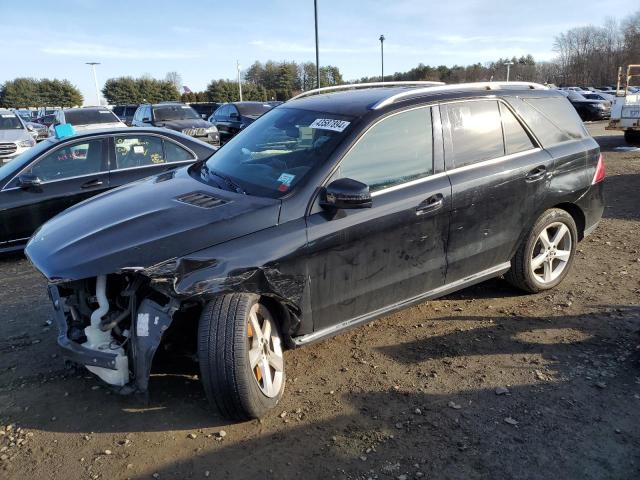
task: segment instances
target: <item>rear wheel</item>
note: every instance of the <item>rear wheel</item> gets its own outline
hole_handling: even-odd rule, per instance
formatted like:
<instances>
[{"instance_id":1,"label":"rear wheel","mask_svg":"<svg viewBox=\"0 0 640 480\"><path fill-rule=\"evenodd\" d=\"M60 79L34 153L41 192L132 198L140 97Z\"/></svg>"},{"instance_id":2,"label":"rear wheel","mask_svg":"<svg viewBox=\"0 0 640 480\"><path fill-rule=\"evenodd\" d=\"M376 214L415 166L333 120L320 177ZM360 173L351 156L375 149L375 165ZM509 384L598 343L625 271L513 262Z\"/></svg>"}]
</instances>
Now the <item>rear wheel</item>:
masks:
<instances>
[{"instance_id":1,"label":"rear wheel","mask_svg":"<svg viewBox=\"0 0 640 480\"><path fill-rule=\"evenodd\" d=\"M261 417L277 404L284 392L285 380L284 360L281 338L277 324L267 307L259 302L258 295L244 294L230 294L216 297L205 306L200 318L198 340L201 377L206 395L210 403L216 406L223 416L236 420L243 420Z\"/></svg>"},{"instance_id":2,"label":"rear wheel","mask_svg":"<svg viewBox=\"0 0 640 480\"><path fill-rule=\"evenodd\" d=\"M573 262L577 239L577 230L573 218L566 211L559 209L550 209L540 216L518 249L511 261L511 268L505 276L506 280L515 286L529 292L534 293L550 289L559 284L568 273Z\"/></svg>"}]
</instances>

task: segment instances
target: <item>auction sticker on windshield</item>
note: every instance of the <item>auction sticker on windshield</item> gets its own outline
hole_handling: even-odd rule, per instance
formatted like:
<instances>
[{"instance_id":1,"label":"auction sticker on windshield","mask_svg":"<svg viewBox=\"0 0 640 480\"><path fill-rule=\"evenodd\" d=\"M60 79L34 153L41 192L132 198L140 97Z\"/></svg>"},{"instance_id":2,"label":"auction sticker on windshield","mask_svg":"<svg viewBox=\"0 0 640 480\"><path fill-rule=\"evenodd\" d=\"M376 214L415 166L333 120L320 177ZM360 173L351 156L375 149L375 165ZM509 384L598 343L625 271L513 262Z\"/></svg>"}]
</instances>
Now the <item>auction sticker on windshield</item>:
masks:
<instances>
[{"instance_id":1,"label":"auction sticker on windshield","mask_svg":"<svg viewBox=\"0 0 640 480\"><path fill-rule=\"evenodd\" d=\"M341 132L351 123L343 120L331 119L317 119L309 125L310 128L328 130L339 132Z\"/></svg>"}]
</instances>

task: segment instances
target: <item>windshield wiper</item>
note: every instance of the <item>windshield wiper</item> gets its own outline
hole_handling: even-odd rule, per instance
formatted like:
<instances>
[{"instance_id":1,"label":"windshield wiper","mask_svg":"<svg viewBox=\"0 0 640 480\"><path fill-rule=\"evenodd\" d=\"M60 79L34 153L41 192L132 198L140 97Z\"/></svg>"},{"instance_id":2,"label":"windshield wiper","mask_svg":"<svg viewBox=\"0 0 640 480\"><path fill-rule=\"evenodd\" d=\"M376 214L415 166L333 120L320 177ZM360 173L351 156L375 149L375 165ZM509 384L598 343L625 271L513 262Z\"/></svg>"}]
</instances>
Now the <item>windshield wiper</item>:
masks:
<instances>
[{"instance_id":1,"label":"windshield wiper","mask_svg":"<svg viewBox=\"0 0 640 480\"><path fill-rule=\"evenodd\" d=\"M232 191L246 195L247 193L236 183L229 177L218 172L214 170L206 168L209 172L223 180Z\"/></svg>"}]
</instances>

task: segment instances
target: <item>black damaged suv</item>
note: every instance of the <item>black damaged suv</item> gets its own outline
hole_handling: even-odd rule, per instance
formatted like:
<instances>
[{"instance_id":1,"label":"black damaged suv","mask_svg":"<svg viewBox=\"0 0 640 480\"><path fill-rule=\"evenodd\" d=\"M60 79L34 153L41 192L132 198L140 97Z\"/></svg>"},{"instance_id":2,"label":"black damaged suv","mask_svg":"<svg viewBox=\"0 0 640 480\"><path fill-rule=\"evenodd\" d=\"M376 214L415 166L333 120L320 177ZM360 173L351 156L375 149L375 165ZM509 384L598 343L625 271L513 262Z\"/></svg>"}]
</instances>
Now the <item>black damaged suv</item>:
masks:
<instances>
[{"instance_id":1,"label":"black damaged suv","mask_svg":"<svg viewBox=\"0 0 640 480\"><path fill-rule=\"evenodd\" d=\"M604 166L597 143L589 136L570 103L558 93L538 85L513 82L451 85L362 85L338 91L307 92L260 117L207 160L119 188L70 209L42 226L27 245L26 255L47 278L60 333L58 340L67 358L81 364L123 391L147 391L152 358L161 341L180 335L190 337L200 365L201 378L208 397L224 415L237 419L259 417L277 404L285 388L285 349L317 341L398 310L500 275L527 292L538 292L554 287L570 272L578 242L594 230L602 215Z\"/></svg>"}]
</instances>

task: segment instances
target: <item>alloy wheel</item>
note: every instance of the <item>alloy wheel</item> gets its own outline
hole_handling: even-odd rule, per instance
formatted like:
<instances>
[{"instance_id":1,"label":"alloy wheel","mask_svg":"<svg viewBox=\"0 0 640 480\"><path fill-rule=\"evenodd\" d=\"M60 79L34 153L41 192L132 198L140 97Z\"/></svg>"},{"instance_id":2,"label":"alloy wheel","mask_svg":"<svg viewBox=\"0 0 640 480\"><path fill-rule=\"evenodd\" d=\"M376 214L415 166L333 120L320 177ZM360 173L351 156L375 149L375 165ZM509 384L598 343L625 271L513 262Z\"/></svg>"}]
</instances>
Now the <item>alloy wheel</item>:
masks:
<instances>
[{"instance_id":1,"label":"alloy wheel","mask_svg":"<svg viewBox=\"0 0 640 480\"><path fill-rule=\"evenodd\" d=\"M276 397L280 392L284 378L284 357L279 334L272 317L264 306L260 304L254 304L250 311L247 328L247 334L249 345L249 361L254 378L263 394L271 398Z\"/></svg>"},{"instance_id":2,"label":"alloy wheel","mask_svg":"<svg viewBox=\"0 0 640 480\"><path fill-rule=\"evenodd\" d=\"M554 222L545 227L540 233L535 243L530 261L531 270L536 280L542 284L548 284L554 281L560 276L567 266L571 255L572 244L571 233L568 227L563 222Z\"/></svg>"}]
</instances>

